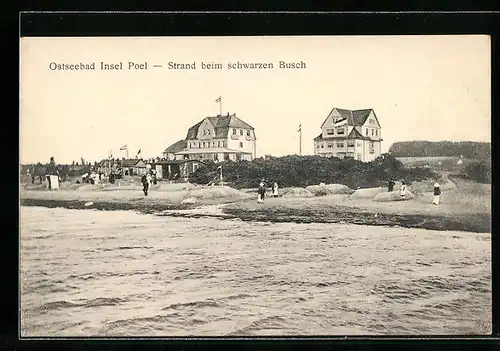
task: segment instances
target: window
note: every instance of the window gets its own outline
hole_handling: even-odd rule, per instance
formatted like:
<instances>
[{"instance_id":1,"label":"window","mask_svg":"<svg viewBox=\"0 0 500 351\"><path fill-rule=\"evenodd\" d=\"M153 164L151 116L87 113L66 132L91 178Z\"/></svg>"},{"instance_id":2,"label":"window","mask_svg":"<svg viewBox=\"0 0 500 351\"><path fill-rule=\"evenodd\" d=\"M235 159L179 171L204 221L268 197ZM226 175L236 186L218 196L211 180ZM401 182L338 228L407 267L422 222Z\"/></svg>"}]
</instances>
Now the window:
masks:
<instances>
[{"instance_id":1,"label":"window","mask_svg":"<svg viewBox=\"0 0 500 351\"><path fill-rule=\"evenodd\" d=\"M345 133L345 132L344 128L338 128L337 130L337 134L340 135L344 135Z\"/></svg>"},{"instance_id":2,"label":"window","mask_svg":"<svg viewBox=\"0 0 500 351\"><path fill-rule=\"evenodd\" d=\"M374 134L374 129L372 129L371 131L372 137Z\"/></svg>"},{"instance_id":3,"label":"window","mask_svg":"<svg viewBox=\"0 0 500 351\"><path fill-rule=\"evenodd\" d=\"M202 147L205 148L205 142L202 142Z\"/></svg>"},{"instance_id":4,"label":"window","mask_svg":"<svg viewBox=\"0 0 500 351\"><path fill-rule=\"evenodd\" d=\"M330 143L326 146L329 148L333 148L334 146L334 144L332 143Z\"/></svg>"},{"instance_id":5,"label":"window","mask_svg":"<svg viewBox=\"0 0 500 351\"><path fill-rule=\"evenodd\" d=\"M374 124L375 122L375 120L373 119L369 119L369 124Z\"/></svg>"},{"instance_id":6,"label":"window","mask_svg":"<svg viewBox=\"0 0 500 351\"><path fill-rule=\"evenodd\" d=\"M244 135L244 131L242 130L240 130L240 135L243 136Z\"/></svg>"},{"instance_id":7,"label":"window","mask_svg":"<svg viewBox=\"0 0 500 351\"><path fill-rule=\"evenodd\" d=\"M246 135L249 136L250 136L250 130L247 130Z\"/></svg>"},{"instance_id":8,"label":"window","mask_svg":"<svg viewBox=\"0 0 500 351\"><path fill-rule=\"evenodd\" d=\"M239 144L240 148L243 148L243 144L241 141Z\"/></svg>"},{"instance_id":9,"label":"window","mask_svg":"<svg viewBox=\"0 0 500 351\"><path fill-rule=\"evenodd\" d=\"M327 129L327 135L334 135L334 130L332 129Z\"/></svg>"},{"instance_id":10,"label":"window","mask_svg":"<svg viewBox=\"0 0 500 351\"><path fill-rule=\"evenodd\" d=\"M378 136L378 130L375 130L375 135Z\"/></svg>"},{"instance_id":11,"label":"window","mask_svg":"<svg viewBox=\"0 0 500 351\"><path fill-rule=\"evenodd\" d=\"M322 148L324 148L324 144L322 142L321 147Z\"/></svg>"},{"instance_id":12,"label":"window","mask_svg":"<svg viewBox=\"0 0 500 351\"><path fill-rule=\"evenodd\" d=\"M370 148L374 148L374 143L372 140L370 143Z\"/></svg>"},{"instance_id":13,"label":"window","mask_svg":"<svg viewBox=\"0 0 500 351\"><path fill-rule=\"evenodd\" d=\"M369 134L369 130L367 127L366 132L366 136L370 135Z\"/></svg>"},{"instance_id":14,"label":"window","mask_svg":"<svg viewBox=\"0 0 500 351\"><path fill-rule=\"evenodd\" d=\"M343 148L344 147L344 143L342 142L337 142L337 147L339 148Z\"/></svg>"},{"instance_id":15,"label":"window","mask_svg":"<svg viewBox=\"0 0 500 351\"><path fill-rule=\"evenodd\" d=\"M233 129L233 135L236 135L236 129Z\"/></svg>"},{"instance_id":16,"label":"window","mask_svg":"<svg viewBox=\"0 0 500 351\"><path fill-rule=\"evenodd\" d=\"M217 147L220 147L220 141L217 142Z\"/></svg>"},{"instance_id":17,"label":"window","mask_svg":"<svg viewBox=\"0 0 500 351\"><path fill-rule=\"evenodd\" d=\"M353 141L348 141L347 144L348 147L354 147L355 146L355 142Z\"/></svg>"},{"instance_id":18,"label":"window","mask_svg":"<svg viewBox=\"0 0 500 351\"><path fill-rule=\"evenodd\" d=\"M222 142L222 147L226 147L227 143L225 140L223 141Z\"/></svg>"}]
</instances>

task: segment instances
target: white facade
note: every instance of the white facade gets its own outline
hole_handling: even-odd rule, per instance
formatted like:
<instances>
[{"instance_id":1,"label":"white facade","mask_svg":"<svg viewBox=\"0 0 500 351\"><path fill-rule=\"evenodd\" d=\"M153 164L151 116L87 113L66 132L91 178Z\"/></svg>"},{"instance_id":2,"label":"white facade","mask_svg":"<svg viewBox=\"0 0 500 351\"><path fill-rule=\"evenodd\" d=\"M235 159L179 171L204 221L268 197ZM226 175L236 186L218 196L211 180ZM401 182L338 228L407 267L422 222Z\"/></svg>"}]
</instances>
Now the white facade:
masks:
<instances>
[{"instance_id":1,"label":"white facade","mask_svg":"<svg viewBox=\"0 0 500 351\"><path fill-rule=\"evenodd\" d=\"M381 148L382 136L381 127L377 117L373 110L356 110L352 111L334 108L330 113L321 126L322 131L320 135L314 139L314 153L326 157L349 157L366 162L372 161L381 155Z\"/></svg>"}]
</instances>

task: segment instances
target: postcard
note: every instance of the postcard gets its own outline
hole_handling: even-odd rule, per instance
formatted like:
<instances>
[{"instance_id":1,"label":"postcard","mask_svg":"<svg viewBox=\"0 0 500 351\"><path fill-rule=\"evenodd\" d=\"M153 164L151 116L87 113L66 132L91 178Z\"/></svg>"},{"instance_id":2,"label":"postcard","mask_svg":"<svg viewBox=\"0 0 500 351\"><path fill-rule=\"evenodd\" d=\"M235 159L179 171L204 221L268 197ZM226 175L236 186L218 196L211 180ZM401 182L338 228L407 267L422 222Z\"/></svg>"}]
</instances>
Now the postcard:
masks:
<instances>
[{"instance_id":1,"label":"postcard","mask_svg":"<svg viewBox=\"0 0 500 351\"><path fill-rule=\"evenodd\" d=\"M132 337L365 336L486 335L491 333L491 39L485 35L456 35L450 36L298 36L194 37L22 37L20 43L20 337Z\"/></svg>"}]
</instances>

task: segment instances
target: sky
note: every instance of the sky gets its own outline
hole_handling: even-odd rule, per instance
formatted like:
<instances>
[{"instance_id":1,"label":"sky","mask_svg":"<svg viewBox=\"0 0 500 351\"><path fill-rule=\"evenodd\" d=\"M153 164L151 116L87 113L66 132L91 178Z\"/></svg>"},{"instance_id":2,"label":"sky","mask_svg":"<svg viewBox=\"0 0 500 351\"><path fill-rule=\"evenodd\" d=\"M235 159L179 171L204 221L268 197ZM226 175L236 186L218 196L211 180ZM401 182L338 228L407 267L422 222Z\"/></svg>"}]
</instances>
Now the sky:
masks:
<instances>
[{"instance_id":1,"label":"sky","mask_svg":"<svg viewBox=\"0 0 500 351\"><path fill-rule=\"evenodd\" d=\"M82 156L87 161L102 160L112 152L114 157L126 157L120 147L127 144L131 158L141 148L143 157L157 157L171 144L186 137L187 129L205 117L218 115L220 105L214 101L221 95L223 114L233 113L254 127L257 139L257 156L271 155L278 156L299 153L298 125L302 125L302 154L313 154L313 140L321 131L320 126L334 107L349 109L374 109L382 128L382 152L387 152L393 142L413 140L491 141L490 37L486 36L349 36L275 37L256 37L25 38L21 38L20 83L20 163L47 162L52 155L57 163L78 162ZM50 63L96 63L95 71L50 70ZM226 64L238 62L273 63L274 68L266 70L228 70ZM197 70L168 70L168 62L196 63ZM289 62L305 62L305 69L279 69L279 60ZM110 63L123 62L123 70L103 71L99 69L101 61ZM224 70L200 70L201 63L223 63ZM148 63L148 70L128 70L128 62Z\"/></svg>"}]
</instances>

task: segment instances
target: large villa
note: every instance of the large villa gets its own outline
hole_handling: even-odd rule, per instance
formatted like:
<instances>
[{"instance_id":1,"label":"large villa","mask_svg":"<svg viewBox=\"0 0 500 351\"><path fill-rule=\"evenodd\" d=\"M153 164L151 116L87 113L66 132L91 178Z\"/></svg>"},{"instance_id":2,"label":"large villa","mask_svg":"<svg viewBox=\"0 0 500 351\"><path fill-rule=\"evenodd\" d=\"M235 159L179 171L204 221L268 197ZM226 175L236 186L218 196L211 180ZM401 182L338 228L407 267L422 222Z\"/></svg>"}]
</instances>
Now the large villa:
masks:
<instances>
[{"instance_id":1,"label":"large villa","mask_svg":"<svg viewBox=\"0 0 500 351\"><path fill-rule=\"evenodd\" d=\"M230 160L234 161L245 160L249 161L255 158L256 154L256 140L254 128L234 114L228 114L223 116L207 117L202 120L188 129L186 138L178 141L170 146L163 152L163 156L168 160L195 160L220 162Z\"/></svg>"},{"instance_id":2,"label":"large villa","mask_svg":"<svg viewBox=\"0 0 500 351\"><path fill-rule=\"evenodd\" d=\"M381 134L381 126L373 109L349 110L337 108L333 108L320 127L322 131L314 140L314 154L327 157L333 156L342 158L349 157L365 162L371 161L380 156L382 139Z\"/></svg>"}]
</instances>

